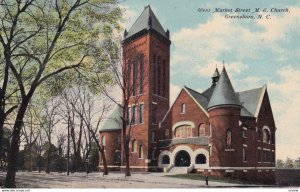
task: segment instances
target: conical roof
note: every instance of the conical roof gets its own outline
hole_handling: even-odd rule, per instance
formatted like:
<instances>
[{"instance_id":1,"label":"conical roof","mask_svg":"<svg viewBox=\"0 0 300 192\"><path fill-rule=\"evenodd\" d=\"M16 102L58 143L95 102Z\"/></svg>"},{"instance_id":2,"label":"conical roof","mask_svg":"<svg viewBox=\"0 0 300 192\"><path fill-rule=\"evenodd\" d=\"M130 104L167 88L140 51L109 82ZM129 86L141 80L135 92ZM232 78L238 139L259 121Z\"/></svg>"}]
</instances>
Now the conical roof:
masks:
<instances>
[{"instance_id":1,"label":"conical roof","mask_svg":"<svg viewBox=\"0 0 300 192\"><path fill-rule=\"evenodd\" d=\"M154 30L163 36L167 38L168 38L165 31L155 15L154 14L149 4L148 6L146 6L141 14L129 30L127 34L124 38L126 39L130 37L143 30L147 30L152 29Z\"/></svg>"},{"instance_id":2,"label":"conical roof","mask_svg":"<svg viewBox=\"0 0 300 192\"><path fill-rule=\"evenodd\" d=\"M217 68L216 68L214 73L212 77L213 78L221 76L220 75L220 74Z\"/></svg>"},{"instance_id":3,"label":"conical roof","mask_svg":"<svg viewBox=\"0 0 300 192\"><path fill-rule=\"evenodd\" d=\"M207 109L211 109L210 108L219 106L230 105L241 106L241 104L234 90L230 80L226 71L225 67L224 67L218 82L213 92L210 100L208 104Z\"/></svg>"},{"instance_id":4,"label":"conical roof","mask_svg":"<svg viewBox=\"0 0 300 192\"><path fill-rule=\"evenodd\" d=\"M106 131L121 130L121 124L122 108L118 106L117 106L110 115L102 127L100 127L99 131L102 132Z\"/></svg>"}]
</instances>

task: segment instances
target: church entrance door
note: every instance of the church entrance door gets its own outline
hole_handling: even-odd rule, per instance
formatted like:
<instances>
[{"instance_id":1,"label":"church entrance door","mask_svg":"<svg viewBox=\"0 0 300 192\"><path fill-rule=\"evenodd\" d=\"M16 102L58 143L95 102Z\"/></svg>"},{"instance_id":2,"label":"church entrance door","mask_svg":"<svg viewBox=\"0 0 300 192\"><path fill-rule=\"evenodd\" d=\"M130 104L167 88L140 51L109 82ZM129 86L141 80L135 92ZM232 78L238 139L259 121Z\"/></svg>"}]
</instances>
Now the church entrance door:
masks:
<instances>
[{"instance_id":1,"label":"church entrance door","mask_svg":"<svg viewBox=\"0 0 300 192\"><path fill-rule=\"evenodd\" d=\"M175 166L180 167L189 167L191 163L190 158L190 157L189 153L183 150L179 151L176 155L175 160Z\"/></svg>"}]
</instances>

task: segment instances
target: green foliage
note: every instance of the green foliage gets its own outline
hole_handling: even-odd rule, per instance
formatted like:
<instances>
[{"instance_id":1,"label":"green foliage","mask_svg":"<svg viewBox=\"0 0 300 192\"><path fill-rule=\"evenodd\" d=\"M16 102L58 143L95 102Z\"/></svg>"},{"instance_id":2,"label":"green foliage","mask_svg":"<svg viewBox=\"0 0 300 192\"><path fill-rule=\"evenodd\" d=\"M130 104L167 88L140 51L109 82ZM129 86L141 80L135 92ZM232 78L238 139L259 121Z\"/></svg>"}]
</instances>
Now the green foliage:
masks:
<instances>
[{"instance_id":1,"label":"green foliage","mask_svg":"<svg viewBox=\"0 0 300 192\"><path fill-rule=\"evenodd\" d=\"M92 146L89 158L89 167L90 171L98 171L99 161L99 149L97 145L95 144L97 143L92 143Z\"/></svg>"}]
</instances>

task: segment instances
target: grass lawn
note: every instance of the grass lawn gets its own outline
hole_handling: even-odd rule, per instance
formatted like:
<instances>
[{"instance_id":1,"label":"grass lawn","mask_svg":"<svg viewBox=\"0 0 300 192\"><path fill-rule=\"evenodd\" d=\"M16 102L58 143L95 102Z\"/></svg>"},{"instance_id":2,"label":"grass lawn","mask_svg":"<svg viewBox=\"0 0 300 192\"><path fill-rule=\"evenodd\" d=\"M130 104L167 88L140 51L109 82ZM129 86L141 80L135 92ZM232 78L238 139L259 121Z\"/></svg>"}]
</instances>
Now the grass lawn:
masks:
<instances>
[{"instance_id":1,"label":"grass lawn","mask_svg":"<svg viewBox=\"0 0 300 192\"><path fill-rule=\"evenodd\" d=\"M262 183L257 183L249 181L243 181L231 178L227 178L214 176L208 176L208 182L210 181L214 181L227 183L244 184L260 184ZM205 181L206 179L206 175L201 174L197 173L190 173L188 174L169 175L165 175L165 176L170 177L181 178L195 180L200 180Z\"/></svg>"}]
</instances>

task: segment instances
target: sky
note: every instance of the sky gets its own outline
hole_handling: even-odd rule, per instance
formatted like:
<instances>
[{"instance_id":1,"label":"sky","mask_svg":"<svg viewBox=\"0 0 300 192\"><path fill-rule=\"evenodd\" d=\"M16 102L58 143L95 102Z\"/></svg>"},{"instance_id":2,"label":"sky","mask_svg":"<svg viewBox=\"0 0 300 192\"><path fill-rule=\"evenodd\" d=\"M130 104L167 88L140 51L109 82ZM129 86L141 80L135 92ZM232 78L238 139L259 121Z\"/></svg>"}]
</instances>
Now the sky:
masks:
<instances>
[{"instance_id":1,"label":"sky","mask_svg":"<svg viewBox=\"0 0 300 192\"><path fill-rule=\"evenodd\" d=\"M145 6L149 4L165 30L170 29L171 49L170 69L171 77L171 104L184 85L199 91L203 91L211 85L211 77L216 67L221 71L224 62L235 91L241 91L261 87L266 83L277 128L276 135L276 157L284 160L288 157L295 159L300 157L300 65L300 1L247 0L243 1L231 0L220 1L204 0L200 1L194 0L126 0L120 4L124 10L125 16L123 26L128 30L143 10ZM253 16L255 19L227 19L226 15L232 16L237 15ZM234 9L230 13L214 12L216 8ZM250 12L235 12L236 8L245 9L250 9ZM199 8L210 9L210 12L197 11ZM276 10L288 10L288 12L273 12ZM253 13L256 7L260 9L258 13ZM258 19L258 15L262 15L262 19Z\"/></svg>"}]
</instances>

